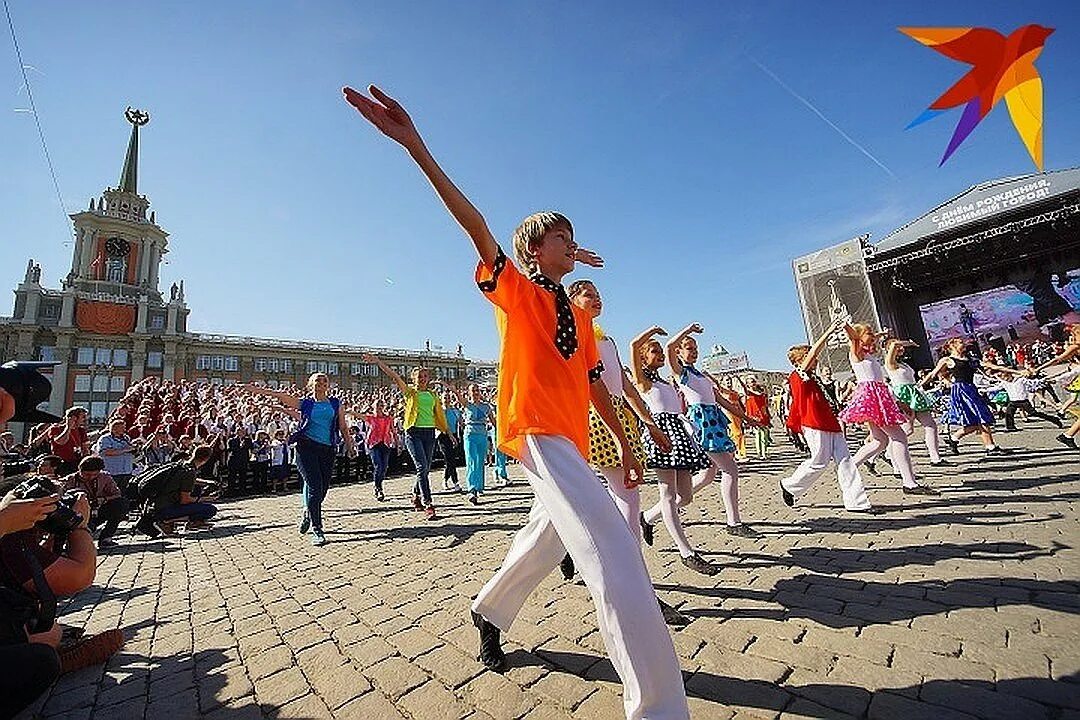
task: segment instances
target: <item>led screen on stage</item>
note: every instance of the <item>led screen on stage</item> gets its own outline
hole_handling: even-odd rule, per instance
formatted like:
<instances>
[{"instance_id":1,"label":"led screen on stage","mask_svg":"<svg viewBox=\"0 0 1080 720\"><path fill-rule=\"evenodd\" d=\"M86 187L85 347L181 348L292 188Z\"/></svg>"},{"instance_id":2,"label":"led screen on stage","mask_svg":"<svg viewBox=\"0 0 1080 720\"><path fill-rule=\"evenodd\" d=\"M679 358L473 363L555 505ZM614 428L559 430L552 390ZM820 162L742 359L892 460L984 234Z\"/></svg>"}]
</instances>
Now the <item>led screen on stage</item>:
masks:
<instances>
[{"instance_id":1,"label":"led screen on stage","mask_svg":"<svg viewBox=\"0 0 1080 720\"><path fill-rule=\"evenodd\" d=\"M1013 284L920 306L921 317L932 348L937 348L950 337L974 337L985 341L986 336L1002 338L1006 343L1017 341L1028 342L1038 339L1062 339L1065 325L1080 321L1080 268L1065 271L1051 268L1041 268L1028 277Z\"/></svg>"}]
</instances>

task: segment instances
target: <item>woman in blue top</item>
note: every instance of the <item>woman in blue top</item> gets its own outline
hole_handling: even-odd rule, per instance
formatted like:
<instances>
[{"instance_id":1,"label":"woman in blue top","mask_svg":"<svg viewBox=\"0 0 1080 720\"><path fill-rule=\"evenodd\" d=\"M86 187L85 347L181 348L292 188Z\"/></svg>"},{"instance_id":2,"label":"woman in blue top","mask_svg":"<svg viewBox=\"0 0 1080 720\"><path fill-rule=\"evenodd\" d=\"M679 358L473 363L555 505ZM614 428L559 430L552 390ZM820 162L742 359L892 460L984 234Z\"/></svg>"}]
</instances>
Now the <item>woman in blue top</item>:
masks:
<instances>
[{"instance_id":1,"label":"woman in blue top","mask_svg":"<svg viewBox=\"0 0 1080 720\"><path fill-rule=\"evenodd\" d=\"M318 547L326 543L323 532L321 508L328 491L334 460L334 448L339 443L345 443L349 457L355 457L356 451L352 436L348 429L339 399L329 396L329 377L322 372L310 375L307 384L309 396L301 398L286 393L252 385L246 386L254 393L275 398L289 409L291 414L300 420L300 426L290 439L296 443L296 462L302 482L302 494L303 510L298 530L303 534L310 530L310 542Z\"/></svg>"},{"instance_id":2,"label":"woman in blue top","mask_svg":"<svg viewBox=\"0 0 1080 720\"><path fill-rule=\"evenodd\" d=\"M484 491L484 476L488 447L488 428L491 423L492 409L483 399L478 385L473 383L468 386L464 398L456 386L452 388L463 409L464 428L463 432L466 461L467 486L470 494L470 502L474 505L478 504L478 495Z\"/></svg>"}]
</instances>

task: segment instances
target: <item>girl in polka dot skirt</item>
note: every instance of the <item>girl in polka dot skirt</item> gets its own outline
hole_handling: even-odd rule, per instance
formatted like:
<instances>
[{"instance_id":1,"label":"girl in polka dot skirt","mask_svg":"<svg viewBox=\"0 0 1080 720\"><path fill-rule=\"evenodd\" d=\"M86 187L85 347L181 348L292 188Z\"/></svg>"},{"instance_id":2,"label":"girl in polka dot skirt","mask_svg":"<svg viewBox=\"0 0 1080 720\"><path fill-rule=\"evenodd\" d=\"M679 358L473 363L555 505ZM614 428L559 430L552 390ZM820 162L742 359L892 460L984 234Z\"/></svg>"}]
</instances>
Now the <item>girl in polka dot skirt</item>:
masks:
<instances>
[{"instance_id":1,"label":"girl in polka dot skirt","mask_svg":"<svg viewBox=\"0 0 1080 720\"><path fill-rule=\"evenodd\" d=\"M670 449L666 450L652 440L649 434L643 437L647 458L647 467L655 472L659 481L660 502L640 517L642 535L646 543L651 546L653 541L653 524L661 517L678 549L683 563L691 569L706 575L716 575L718 568L701 557L689 542L679 516L679 509L689 504L693 497L692 474L711 466L710 459L688 434L683 414L683 401L674 385L661 377L658 370L664 366L664 352L659 343L653 336L667 334L662 328L653 327L640 334L631 344L632 369L635 382L650 410L658 427L668 437Z\"/></svg>"},{"instance_id":2,"label":"girl in polka dot skirt","mask_svg":"<svg viewBox=\"0 0 1080 720\"><path fill-rule=\"evenodd\" d=\"M688 503L696 493L714 481L718 471L721 475L721 494L725 509L727 530L730 535L753 538L760 537L759 533L741 521L738 490L739 470L734 458L736 446L728 434L728 421L722 409L742 418L745 427L756 427L760 424L740 407L729 402L719 393L716 379L693 366L698 358L698 345L692 335L702 333L703 327L695 322L685 328L667 343L666 352L668 365L687 404L687 414L693 426L693 438L706 453L711 462L694 476ZM650 510L644 517L649 522L655 515Z\"/></svg>"}]
</instances>

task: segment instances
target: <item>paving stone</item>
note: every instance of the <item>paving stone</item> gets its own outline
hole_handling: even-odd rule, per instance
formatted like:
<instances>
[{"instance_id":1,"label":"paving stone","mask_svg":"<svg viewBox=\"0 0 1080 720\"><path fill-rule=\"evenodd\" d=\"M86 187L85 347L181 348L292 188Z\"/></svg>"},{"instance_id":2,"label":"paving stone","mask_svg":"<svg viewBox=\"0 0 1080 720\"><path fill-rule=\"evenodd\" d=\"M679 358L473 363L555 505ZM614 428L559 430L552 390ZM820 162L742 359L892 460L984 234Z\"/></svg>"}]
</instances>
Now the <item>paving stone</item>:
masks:
<instances>
[{"instance_id":1,"label":"paving stone","mask_svg":"<svg viewBox=\"0 0 1080 720\"><path fill-rule=\"evenodd\" d=\"M428 681L430 677L400 656L393 656L364 669L364 674L368 677L388 696L395 699Z\"/></svg>"}]
</instances>

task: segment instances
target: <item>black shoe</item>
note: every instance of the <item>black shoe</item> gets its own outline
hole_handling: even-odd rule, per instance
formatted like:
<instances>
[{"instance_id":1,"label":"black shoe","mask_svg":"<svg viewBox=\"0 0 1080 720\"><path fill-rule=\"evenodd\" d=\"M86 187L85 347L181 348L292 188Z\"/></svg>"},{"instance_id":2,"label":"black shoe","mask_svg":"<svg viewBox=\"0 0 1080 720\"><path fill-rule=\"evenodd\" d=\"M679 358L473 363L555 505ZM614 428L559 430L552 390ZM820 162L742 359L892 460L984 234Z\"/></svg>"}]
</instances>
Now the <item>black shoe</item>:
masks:
<instances>
[{"instance_id":1,"label":"black shoe","mask_svg":"<svg viewBox=\"0 0 1080 720\"><path fill-rule=\"evenodd\" d=\"M1075 439L1064 434L1059 434L1056 438L1056 440L1064 445L1069 448L1077 449L1077 445Z\"/></svg>"},{"instance_id":2,"label":"black shoe","mask_svg":"<svg viewBox=\"0 0 1080 720\"><path fill-rule=\"evenodd\" d=\"M684 627L691 623L691 619L657 597L657 601L661 611L665 624L674 627Z\"/></svg>"},{"instance_id":3,"label":"black shoe","mask_svg":"<svg viewBox=\"0 0 1080 720\"><path fill-rule=\"evenodd\" d=\"M931 461L929 464L934 467L949 466L953 464L943 458L935 462Z\"/></svg>"},{"instance_id":4,"label":"black shoe","mask_svg":"<svg viewBox=\"0 0 1080 720\"><path fill-rule=\"evenodd\" d=\"M729 535L740 537L755 539L764 537L763 535L745 523L741 523L733 526L727 526L727 531Z\"/></svg>"},{"instance_id":5,"label":"black shoe","mask_svg":"<svg viewBox=\"0 0 1080 720\"><path fill-rule=\"evenodd\" d=\"M1011 450L995 445L986 449L986 455L1007 455L1011 454Z\"/></svg>"},{"instance_id":6,"label":"black shoe","mask_svg":"<svg viewBox=\"0 0 1080 720\"><path fill-rule=\"evenodd\" d=\"M914 487L903 487L902 490L903 494L909 495L937 496L941 494L939 491L931 487L923 485L917 485Z\"/></svg>"},{"instance_id":7,"label":"black shoe","mask_svg":"<svg viewBox=\"0 0 1080 720\"><path fill-rule=\"evenodd\" d=\"M868 461L864 463L867 470L870 474L874 476L878 476L879 474L874 461Z\"/></svg>"},{"instance_id":8,"label":"black shoe","mask_svg":"<svg viewBox=\"0 0 1080 720\"><path fill-rule=\"evenodd\" d=\"M1058 429L1062 429L1064 426L1063 422L1060 419L1056 418L1051 418L1050 422L1055 425Z\"/></svg>"},{"instance_id":9,"label":"black shoe","mask_svg":"<svg viewBox=\"0 0 1080 720\"><path fill-rule=\"evenodd\" d=\"M878 515L884 513L883 509L876 507L871 507L867 508L847 509L845 512L862 515Z\"/></svg>"},{"instance_id":10,"label":"black shoe","mask_svg":"<svg viewBox=\"0 0 1080 720\"><path fill-rule=\"evenodd\" d=\"M651 546L653 545L654 537L654 527L646 521L643 513L639 513L639 522L641 529L642 538L646 545Z\"/></svg>"},{"instance_id":11,"label":"black shoe","mask_svg":"<svg viewBox=\"0 0 1080 720\"><path fill-rule=\"evenodd\" d=\"M307 533L311 526L311 522L308 513L304 511L301 518L298 528L300 534L302 535Z\"/></svg>"},{"instance_id":12,"label":"black shoe","mask_svg":"<svg viewBox=\"0 0 1080 720\"><path fill-rule=\"evenodd\" d=\"M478 658L486 668L495 672L502 673L506 668L506 659L501 647L500 630L473 610L471 614L474 626L478 629L480 637L480 650Z\"/></svg>"},{"instance_id":13,"label":"black shoe","mask_svg":"<svg viewBox=\"0 0 1080 720\"><path fill-rule=\"evenodd\" d=\"M779 486L783 502L790 508L794 506L795 502L794 496L788 491L784 487L781 480Z\"/></svg>"},{"instance_id":14,"label":"black shoe","mask_svg":"<svg viewBox=\"0 0 1080 720\"><path fill-rule=\"evenodd\" d=\"M381 489L376 489L374 497L375 497L376 501L382 502L385 501L385 495Z\"/></svg>"},{"instance_id":15,"label":"black shoe","mask_svg":"<svg viewBox=\"0 0 1080 720\"><path fill-rule=\"evenodd\" d=\"M949 447L953 455L959 455L959 445L957 441L948 435L945 439L945 441Z\"/></svg>"},{"instance_id":16,"label":"black shoe","mask_svg":"<svg viewBox=\"0 0 1080 720\"><path fill-rule=\"evenodd\" d=\"M714 576L720 571L716 566L702 558L696 551L690 556L681 558L682 563L687 567L699 573L709 576Z\"/></svg>"},{"instance_id":17,"label":"black shoe","mask_svg":"<svg viewBox=\"0 0 1080 720\"><path fill-rule=\"evenodd\" d=\"M479 505L478 495L477 491L471 491L469 497L469 502L474 505Z\"/></svg>"},{"instance_id":18,"label":"black shoe","mask_svg":"<svg viewBox=\"0 0 1080 720\"><path fill-rule=\"evenodd\" d=\"M572 579L575 573L575 566L573 560L569 554L566 554L560 562L559 567L564 579L568 580L568 581Z\"/></svg>"}]
</instances>

